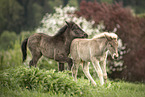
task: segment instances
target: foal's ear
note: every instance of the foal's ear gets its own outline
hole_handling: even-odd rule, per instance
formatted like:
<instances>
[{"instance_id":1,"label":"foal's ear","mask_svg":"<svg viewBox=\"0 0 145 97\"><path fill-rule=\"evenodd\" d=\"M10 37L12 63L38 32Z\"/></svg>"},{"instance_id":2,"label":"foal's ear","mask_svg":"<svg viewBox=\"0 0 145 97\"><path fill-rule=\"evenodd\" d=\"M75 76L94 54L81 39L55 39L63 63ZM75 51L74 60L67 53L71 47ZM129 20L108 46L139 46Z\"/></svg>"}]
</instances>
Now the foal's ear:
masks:
<instances>
[{"instance_id":1,"label":"foal's ear","mask_svg":"<svg viewBox=\"0 0 145 97\"><path fill-rule=\"evenodd\" d=\"M70 27L70 24L66 21L65 21L68 27Z\"/></svg>"}]
</instances>

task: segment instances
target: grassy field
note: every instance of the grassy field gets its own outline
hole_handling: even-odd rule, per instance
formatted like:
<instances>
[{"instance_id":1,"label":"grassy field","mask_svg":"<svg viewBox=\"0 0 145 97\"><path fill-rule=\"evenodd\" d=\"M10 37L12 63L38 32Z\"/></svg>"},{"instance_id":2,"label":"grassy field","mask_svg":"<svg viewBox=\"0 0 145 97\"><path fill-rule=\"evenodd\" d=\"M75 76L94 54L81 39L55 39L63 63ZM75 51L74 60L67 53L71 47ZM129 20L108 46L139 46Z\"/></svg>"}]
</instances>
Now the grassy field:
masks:
<instances>
[{"instance_id":1,"label":"grassy field","mask_svg":"<svg viewBox=\"0 0 145 97\"><path fill-rule=\"evenodd\" d=\"M97 86L92 86L88 80L83 78L79 78L77 82L73 81L73 79L70 75L72 74L68 71L63 72L59 72L59 73L54 70L48 70L36 68L30 68L32 69L23 66L13 69L8 69L4 71L1 71L0 82L1 87L0 90L0 97L47 97L68 97L72 96L77 97L145 97L145 84L141 83L131 83L120 81L114 82L116 81L109 81L109 79L107 84L102 86L99 84L99 80L96 80L97 84L98 82Z\"/></svg>"}]
</instances>

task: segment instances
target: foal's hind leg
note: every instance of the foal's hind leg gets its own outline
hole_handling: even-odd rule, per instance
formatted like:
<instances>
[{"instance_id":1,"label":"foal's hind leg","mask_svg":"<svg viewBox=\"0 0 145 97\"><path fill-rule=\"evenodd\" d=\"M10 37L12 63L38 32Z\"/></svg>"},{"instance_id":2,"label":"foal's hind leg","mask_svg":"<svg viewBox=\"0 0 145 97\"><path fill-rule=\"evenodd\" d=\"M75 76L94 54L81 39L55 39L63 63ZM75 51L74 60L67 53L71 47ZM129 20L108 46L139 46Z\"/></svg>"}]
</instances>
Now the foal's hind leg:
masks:
<instances>
[{"instance_id":1,"label":"foal's hind leg","mask_svg":"<svg viewBox=\"0 0 145 97\"><path fill-rule=\"evenodd\" d=\"M83 66L82 64L83 71L87 78L91 81L93 85L96 85L96 83L93 79L89 72L89 64L91 63L84 62Z\"/></svg>"},{"instance_id":2,"label":"foal's hind leg","mask_svg":"<svg viewBox=\"0 0 145 97\"><path fill-rule=\"evenodd\" d=\"M77 74L79 66L79 62L75 62L74 60L73 64L74 63L72 67L72 76L73 76L75 81L77 81Z\"/></svg>"},{"instance_id":3,"label":"foal's hind leg","mask_svg":"<svg viewBox=\"0 0 145 97\"><path fill-rule=\"evenodd\" d=\"M36 68L37 64L37 63L39 59L42 55L41 52L33 52L35 51L31 52L32 56L32 59L29 63L30 68L31 66L35 66Z\"/></svg>"}]
</instances>

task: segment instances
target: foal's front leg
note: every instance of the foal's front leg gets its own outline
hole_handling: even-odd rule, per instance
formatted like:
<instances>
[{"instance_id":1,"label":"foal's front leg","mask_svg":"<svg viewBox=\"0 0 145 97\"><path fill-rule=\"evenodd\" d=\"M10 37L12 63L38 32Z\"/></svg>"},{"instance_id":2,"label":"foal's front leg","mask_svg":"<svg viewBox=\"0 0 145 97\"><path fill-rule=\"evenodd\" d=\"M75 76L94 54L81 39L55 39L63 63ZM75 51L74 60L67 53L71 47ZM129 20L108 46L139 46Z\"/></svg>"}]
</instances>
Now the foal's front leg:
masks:
<instances>
[{"instance_id":1,"label":"foal's front leg","mask_svg":"<svg viewBox=\"0 0 145 97\"><path fill-rule=\"evenodd\" d=\"M106 59L101 62L102 63L101 66L102 69L105 82L106 85L107 81L107 77L106 66L106 65Z\"/></svg>"},{"instance_id":2,"label":"foal's front leg","mask_svg":"<svg viewBox=\"0 0 145 97\"><path fill-rule=\"evenodd\" d=\"M104 84L103 73L100 66L99 61L94 57L92 57L91 60L94 67L97 73L100 80L101 85L103 85Z\"/></svg>"},{"instance_id":3,"label":"foal's front leg","mask_svg":"<svg viewBox=\"0 0 145 97\"><path fill-rule=\"evenodd\" d=\"M64 63L59 63L58 66L58 71L63 71L64 69Z\"/></svg>"},{"instance_id":4,"label":"foal's front leg","mask_svg":"<svg viewBox=\"0 0 145 97\"><path fill-rule=\"evenodd\" d=\"M74 63L71 69L72 69L72 76L73 76L75 81L77 81L77 74L79 66L79 62L75 62L74 60L73 64Z\"/></svg>"},{"instance_id":5,"label":"foal's front leg","mask_svg":"<svg viewBox=\"0 0 145 97\"><path fill-rule=\"evenodd\" d=\"M107 56L108 52L106 52L102 58L104 59L100 62L100 63L103 73L104 81L105 79L105 85L107 82L107 78L106 65Z\"/></svg>"}]
</instances>

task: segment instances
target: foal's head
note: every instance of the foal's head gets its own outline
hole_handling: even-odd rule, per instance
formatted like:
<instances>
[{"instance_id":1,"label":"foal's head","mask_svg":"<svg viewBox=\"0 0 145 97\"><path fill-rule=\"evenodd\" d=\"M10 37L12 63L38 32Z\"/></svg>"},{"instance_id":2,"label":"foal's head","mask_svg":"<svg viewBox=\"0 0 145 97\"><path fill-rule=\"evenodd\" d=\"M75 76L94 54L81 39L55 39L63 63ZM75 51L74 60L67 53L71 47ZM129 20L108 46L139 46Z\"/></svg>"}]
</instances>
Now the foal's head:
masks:
<instances>
[{"instance_id":1,"label":"foal's head","mask_svg":"<svg viewBox=\"0 0 145 97\"><path fill-rule=\"evenodd\" d=\"M118 36L116 34L112 33L106 33L104 34L108 42L107 48L110 52L113 59L114 59L114 55L116 57L118 57L118 45L117 38Z\"/></svg>"},{"instance_id":2,"label":"foal's head","mask_svg":"<svg viewBox=\"0 0 145 97\"><path fill-rule=\"evenodd\" d=\"M78 25L73 22L69 22L65 21L70 31L70 36L73 36L73 38L87 38L88 36Z\"/></svg>"}]
</instances>

